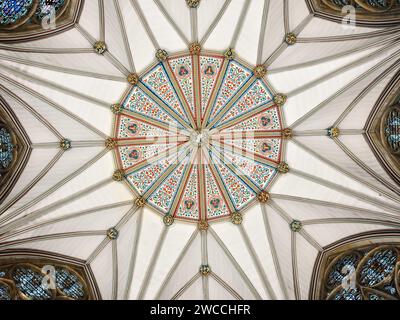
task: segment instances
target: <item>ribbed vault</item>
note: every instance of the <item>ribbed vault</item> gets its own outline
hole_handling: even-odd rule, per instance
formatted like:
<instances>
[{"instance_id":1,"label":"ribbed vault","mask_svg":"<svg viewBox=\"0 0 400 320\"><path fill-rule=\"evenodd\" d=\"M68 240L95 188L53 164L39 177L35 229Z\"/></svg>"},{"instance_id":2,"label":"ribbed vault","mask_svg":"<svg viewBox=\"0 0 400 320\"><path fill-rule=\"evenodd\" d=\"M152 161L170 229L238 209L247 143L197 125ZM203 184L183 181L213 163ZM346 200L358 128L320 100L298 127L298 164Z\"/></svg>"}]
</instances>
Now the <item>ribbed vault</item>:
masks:
<instances>
[{"instance_id":1,"label":"ribbed vault","mask_svg":"<svg viewBox=\"0 0 400 320\"><path fill-rule=\"evenodd\" d=\"M2 98L16 114L31 143L30 159L11 191L0 205L0 250L38 250L77 259L93 271L102 299L309 299L316 259L332 244L365 232L399 229L400 187L387 172L365 138L367 121L376 103L399 70L399 28L385 25L358 25L346 29L339 23L322 18L309 9L308 1L290 0L207 0L195 1L173 0L100 0L82 2L80 17L70 30L22 43L0 43L0 91ZM250 79L268 84L271 99L254 109L250 102L240 111L250 118L272 108L281 114L281 125L275 133L282 142L281 158L272 165L277 174L268 186L258 187L251 175L229 167L230 176L238 177L233 186L246 186L253 194L251 203L244 208L228 202L229 214L221 220L207 222L196 216L195 223L187 223L153 207L146 193L137 192L128 182L129 172L122 165L118 153L125 146L116 132L121 117L139 118L135 109L129 114L124 105L125 97L134 90L146 91L151 100L181 127L199 127L199 87L194 86L193 117L184 118L191 109L190 101L183 103L181 117L169 94L160 99L160 94L144 86L143 80L156 65L167 66L177 56L199 56L203 54L216 56L227 62L236 59L248 69ZM162 121L142 114L140 120L146 123L161 132L167 126ZM232 194L225 178L213 171L217 187L225 195ZM155 191L174 170L170 166L150 188ZM180 91L179 81L173 81L174 99L181 102L187 91ZM211 127L224 117L222 113L210 118ZM272 139L262 128L259 139ZM234 107L229 102L220 109L228 112ZM208 150L197 134L193 140ZM234 96L238 98L249 88L245 86ZM200 197L206 197L203 187L199 185ZM158 156L150 155L149 163L156 161ZM141 139L134 137L135 145L141 145ZM209 205L202 202L201 210L205 211ZM218 100L216 91L210 100ZM165 69L170 76L174 69ZM178 197L185 192L181 186Z\"/></svg>"}]
</instances>

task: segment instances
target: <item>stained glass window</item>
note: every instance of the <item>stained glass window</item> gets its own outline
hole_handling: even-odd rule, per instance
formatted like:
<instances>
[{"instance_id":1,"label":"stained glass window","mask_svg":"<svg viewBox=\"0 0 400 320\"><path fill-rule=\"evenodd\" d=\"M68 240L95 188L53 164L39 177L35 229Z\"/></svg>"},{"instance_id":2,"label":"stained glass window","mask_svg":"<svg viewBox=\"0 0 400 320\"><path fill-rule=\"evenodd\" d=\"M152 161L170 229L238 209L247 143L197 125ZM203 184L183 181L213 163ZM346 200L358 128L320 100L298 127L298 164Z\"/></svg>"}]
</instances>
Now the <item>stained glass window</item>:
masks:
<instances>
[{"instance_id":1,"label":"stained glass window","mask_svg":"<svg viewBox=\"0 0 400 320\"><path fill-rule=\"evenodd\" d=\"M8 265L0 270L0 300L16 300L20 299L27 300L52 300L56 299L79 300L85 300L90 298L91 296L88 290L87 282L81 272L74 268L64 265L52 265L50 261L49 264L36 264L29 261L25 261L15 265Z\"/></svg>"},{"instance_id":2,"label":"stained glass window","mask_svg":"<svg viewBox=\"0 0 400 320\"><path fill-rule=\"evenodd\" d=\"M40 22L44 17L54 13L54 14L58 12L65 4L66 0L39 0L39 5L35 13L36 17Z\"/></svg>"},{"instance_id":3,"label":"stained glass window","mask_svg":"<svg viewBox=\"0 0 400 320\"><path fill-rule=\"evenodd\" d=\"M400 286L399 272L400 264L400 255L397 247L386 245L378 247L366 247L356 248L346 252L341 253L336 256L331 258L325 273L322 291L322 297L331 300L383 300L400 299L398 289Z\"/></svg>"},{"instance_id":4,"label":"stained glass window","mask_svg":"<svg viewBox=\"0 0 400 320\"><path fill-rule=\"evenodd\" d=\"M0 127L0 172L3 171L3 172L8 170L13 162L15 145L14 145L11 133L6 127Z\"/></svg>"},{"instance_id":5,"label":"stained glass window","mask_svg":"<svg viewBox=\"0 0 400 320\"><path fill-rule=\"evenodd\" d=\"M122 102L122 112L116 115L117 127L116 138L121 142L116 150L117 159L121 168L125 171L126 179L136 193L145 198L149 206L162 213L180 219L191 221L220 219L245 208L256 199L257 193L267 188L277 173L276 167L280 163L282 146L281 135L281 114L278 106L274 104L271 90L267 81L255 77L251 68L236 60L228 60L223 55L203 54L199 55L185 54L173 56L149 69L141 78L138 85L134 86ZM205 197L200 197L200 190L204 188Z\"/></svg>"},{"instance_id":6,"label":"stained glass window","mask_svg":"<svg viewBox=\"0 0 400 320\"><path fill-rule=\"evenodd\" d=\"M82 299L86 296L84 285L76 273L66 268L58 267L56 269L56 285L59 290L67 297L77 300Z\"/></svg>"},{"instance_id":7,"label":"stained glass window","mask_svg":"<svg viewBox=\"0 0 400 320\"><path fill-rule=\"evenodd\" d=\"M33 0L0 0L0 25L10 25L16 23L20 19L28 14L29 11L33 4Z\"/></svg>"},{"instance_id":8,"label":"stained glass window","mask_svg":"<svg viewBox=\"0 0 400 320\"><path fill-rule=\"evenodd\" d=\"M384 131L388 145L392 153L399 153L400 151L400 108L396 106L397 107L392 107L387 117L385 124Z\"/></svg>"}]
</instances>

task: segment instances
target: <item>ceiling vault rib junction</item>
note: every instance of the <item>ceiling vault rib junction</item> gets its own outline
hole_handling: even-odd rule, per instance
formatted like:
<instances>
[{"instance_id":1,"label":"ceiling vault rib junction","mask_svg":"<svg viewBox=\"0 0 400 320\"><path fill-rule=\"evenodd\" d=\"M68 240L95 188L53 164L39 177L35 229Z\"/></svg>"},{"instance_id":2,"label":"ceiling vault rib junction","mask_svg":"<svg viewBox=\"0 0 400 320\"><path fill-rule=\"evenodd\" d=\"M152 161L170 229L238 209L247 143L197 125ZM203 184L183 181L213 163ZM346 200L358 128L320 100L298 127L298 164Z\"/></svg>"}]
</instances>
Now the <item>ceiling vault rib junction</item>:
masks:
<instances>
[{"instance_id":1,"label":"ceiling vault rib junction","mask_svg":"<svg viewBox=\"0 0 400 320\"><path fill-rule=\"evenodd\" d=\"M123 75L127 76L131 73L125 67L119 60L115 58L115 56L111 54L108 50L105 50L105 51L102 55L107 58L107 60L119 70ZM75 27L81 34L84 38L86 38L89 43L93 47L92 52L96 52L94 48L96 43L96 39L92 37L88 31L83 28L80 24L76 24Z\"/></svg>"},{"instance_id":2,"label":"ceiling vault rib junction","mask_svg":"<svg viewBox=\"0 0 400 320\"><path fill-rule=\"evenodd\" d=\"M280 55L289 47L289 44L284 41L283 41L264 62L263 65L269 69L269 68L273 63L273 62L277 60ZM312 18L312 15L309 15L305 17L293 31L292 33L297 37L305 28L308 25ZM282 35L282 38L285 38L285 35Z\"/></svg>"}]
</instances>

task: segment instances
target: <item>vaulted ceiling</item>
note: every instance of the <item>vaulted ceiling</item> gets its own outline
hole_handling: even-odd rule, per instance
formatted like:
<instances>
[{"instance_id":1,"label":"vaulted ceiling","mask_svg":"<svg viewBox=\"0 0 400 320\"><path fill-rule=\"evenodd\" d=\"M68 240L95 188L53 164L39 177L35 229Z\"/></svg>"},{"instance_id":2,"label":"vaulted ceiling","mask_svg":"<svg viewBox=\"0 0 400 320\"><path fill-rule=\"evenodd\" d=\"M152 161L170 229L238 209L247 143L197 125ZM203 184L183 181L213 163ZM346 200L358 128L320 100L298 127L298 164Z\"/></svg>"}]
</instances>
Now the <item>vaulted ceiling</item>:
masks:
<instances>
[{"instance_id":1,"label":"vaulted ceiling","mask_svg":"<svg viewBox=\"0 0 400 320\"><path fill-rule=\"evenodd\" d=\"M57 7L56 19L44 28L31 6L43 6L41 1L27 2L28 14L11 23L0 20L0 100L2 120L15 138L12 143L17 149L13 168L18 168L4 193L1 187L0 220L0 254L0 266L9 263L9 257L22 251L28 257L46 256L47 261L63 261L77 266L78 273L89 283L90 297L108 299L326 299L328 292L321 287L324 271L335 258L350 247L366 255L379 244L398 246L400 219L399 157L400 123L399 112L388 115L389 108L398 108L399 97L400 35L397 1L383 11L371 11L365 1L347 2L355 6L356 21L349 24L340 10L347 1L286 0L98 0L70 0ZM0 14L5 14L4 4L18 1L0 0ZM3 154L5 141L0 140Z\"/></svg>"}]
</instances>

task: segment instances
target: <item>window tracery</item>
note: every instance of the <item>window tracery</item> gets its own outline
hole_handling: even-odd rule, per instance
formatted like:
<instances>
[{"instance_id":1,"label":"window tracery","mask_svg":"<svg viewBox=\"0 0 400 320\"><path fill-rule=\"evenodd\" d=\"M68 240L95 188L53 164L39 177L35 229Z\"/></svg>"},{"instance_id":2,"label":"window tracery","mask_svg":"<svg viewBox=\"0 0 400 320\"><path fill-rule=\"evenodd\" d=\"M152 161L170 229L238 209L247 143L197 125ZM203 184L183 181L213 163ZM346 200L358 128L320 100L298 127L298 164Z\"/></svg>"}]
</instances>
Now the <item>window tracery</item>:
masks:
<instances>
[{"instance_id":1,"label":"window tracery","mask_svg":"<svg viewBox=\"0 0 400 320\"><path fill-rule=\"evenodd\" d=\"M79 17L83 1L81 0L0 0L0 41L19 41L32 40L57 33L72 27Z\"/></svg>"},{"instance_id":2,"label":"window tracery","mask_svg":"<svg viewBox=\"0 0 400 320\"><path fill-rule=\"evenodd\" d=\"M89 285L88 272L81 266L69 263L56 259L42 258L26 255L22 258L16 258L11 255L0 260L0 300L86 300L95 298L95 290Z\"/></svg>"}]
</instances>

